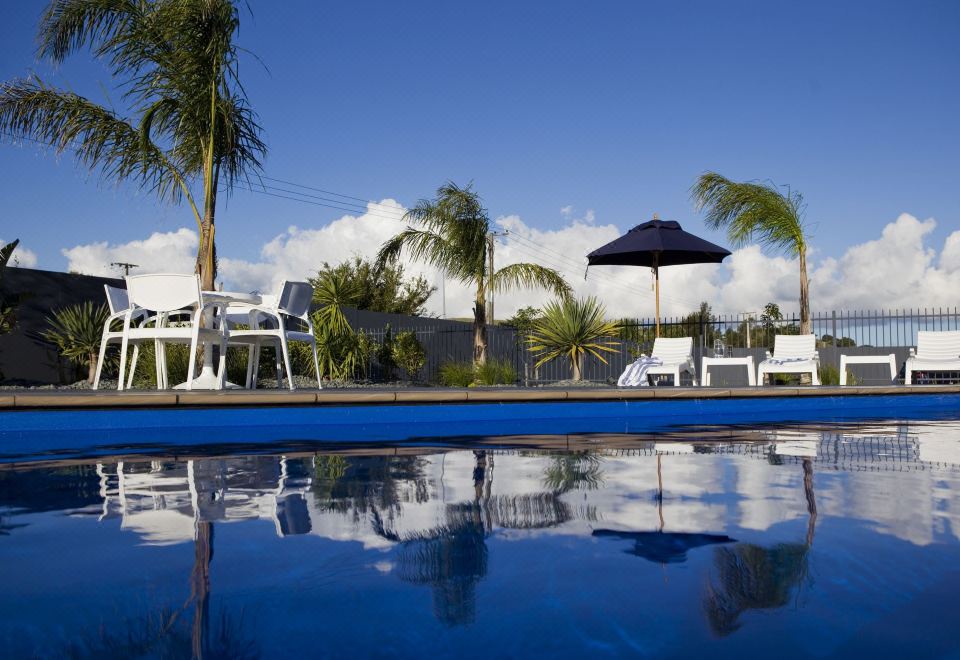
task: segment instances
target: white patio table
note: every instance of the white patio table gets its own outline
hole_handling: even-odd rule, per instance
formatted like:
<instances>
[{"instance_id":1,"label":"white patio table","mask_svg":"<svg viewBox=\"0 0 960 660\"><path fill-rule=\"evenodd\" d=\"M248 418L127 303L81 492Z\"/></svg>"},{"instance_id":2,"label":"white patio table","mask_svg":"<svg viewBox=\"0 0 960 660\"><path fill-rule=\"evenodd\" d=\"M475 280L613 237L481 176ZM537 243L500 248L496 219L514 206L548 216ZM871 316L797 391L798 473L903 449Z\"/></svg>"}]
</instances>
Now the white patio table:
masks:
<instances>
[{"instance_id":1,"label":"white patio table","mask_svg":"<svg viewBox=\"0 0 960 660\"><path fill-rule=\"evenodd\" d=\"M741 365L746 366L748 374L748 382L750 386L756 385L756 372L752 355L742 357L703 357L701 360L701 382L703 386L710 386L711 382L709 370L709 366L734 365Z\"/></svg>"},{"instance_id":2,"label":"white patio table","mask_svg":"<svg viewBox=\"0 0 960 660\"><path fill-rule=\"evenodd\" d=\"M225 387L240 390L241 386L226 382L225 373L222 381L214 369L213 350L214 344L210 342L203 342L203 365L200 373L192 382L192 389L221 389ZM226 314L227 307L231 305L262 305L262 295L254 293L231 292L223 291L201 291L203 304L216 303L222 303L222 306L218 307L216 313L222 315ZM174 387L174 389L187 389L187 383L185 382ZM211 323L212 319L208 318L204 320L205 324Z\"/></svg>"},{"instance_id":3,"label":"white patio table","mask_svg":"<svg viewBox=\"0 0 960 660\"><path fill-rule=\"evenodd\" d=\"M849 355L841 354L840 363L839 384L844 387L847 383L847 366L853 364L872 364L889 365L891 381L895 381L897 377L896 358L895 354L891 353L882 355Z\"/></svg>"}]
</instances>

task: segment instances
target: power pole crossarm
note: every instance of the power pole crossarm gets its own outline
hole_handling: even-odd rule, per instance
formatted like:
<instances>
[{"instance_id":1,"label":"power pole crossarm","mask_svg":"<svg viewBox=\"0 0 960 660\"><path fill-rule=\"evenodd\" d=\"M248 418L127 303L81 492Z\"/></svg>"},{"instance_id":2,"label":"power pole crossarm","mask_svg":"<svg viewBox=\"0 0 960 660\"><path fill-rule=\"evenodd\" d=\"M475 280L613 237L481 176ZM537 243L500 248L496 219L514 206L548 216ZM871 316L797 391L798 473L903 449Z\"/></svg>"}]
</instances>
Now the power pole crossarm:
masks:
<instances>
[{"instance_id":1,"label":"power pole crossarm","mask_svg":"<svg viewBox=\"0 0 960 660\"><path fill-rule=\"evenodd\" d=\"M126 262L113 262L109 265L123 269L125 276L129 275L131 268L136 268L140 265Z\"/></svg>"}]
</instances>

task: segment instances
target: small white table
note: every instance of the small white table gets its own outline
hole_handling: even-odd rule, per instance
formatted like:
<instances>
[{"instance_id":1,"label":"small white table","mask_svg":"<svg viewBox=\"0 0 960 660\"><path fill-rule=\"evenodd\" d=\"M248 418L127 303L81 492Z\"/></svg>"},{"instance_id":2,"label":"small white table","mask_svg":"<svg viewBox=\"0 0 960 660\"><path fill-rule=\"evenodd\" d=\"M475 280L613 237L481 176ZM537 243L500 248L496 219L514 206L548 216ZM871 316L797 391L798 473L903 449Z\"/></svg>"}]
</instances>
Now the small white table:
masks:
<instances>
[{"instance_id":1,"label":"small white table","mask_svg":"<svg viewBox=\"0 0 960 660\"><path fill-rule=\"evenodd\" d=\"M711 386L711 380L709 370L709 366L734 366L739 365L746 366L748 373L748 382L750 386L756 386L756 370L754 364L753 356L746 356L744 357L703 357L701 360L701 382L703 386Z\"/></svg>"},{"instance_id":2,"label":"small white table","mask_svg":"<svg viewBox=\"0 0 960 660\"><path fill-rule=\"evenodd\" d=\"M891 381L895 380L897 375L895 354L881 355L847 355L841 354L840 360L839 377L839 384L844 387L847 383L847 366L853 364L889 364Z\"/></svg>"},{"instance_id":3,"label":"small white table","mask_svg":"<svg viewBox=\"0 0 960 660\"><path fill-rule=\"evenodd\" d=\"M230 383L226 383L226 379L220 380L219 375L215 373L213 362L213 350L214 344L210 342L204 342L203 361L201 372L192 382L192 389L221 389L221 381L229 388L237 388L241 387ZM219 314L224 315L228 306L232 304L247 305L260 305L263 299L259 294L235 292L215 291L202 291L202 300L203 304L214 303L222 303L222 307L217 310ZM187 382L174 386L174 389L187 389ZM204 323L209 323L212 319L204 319Z\"/></svg>"}]
</instances>

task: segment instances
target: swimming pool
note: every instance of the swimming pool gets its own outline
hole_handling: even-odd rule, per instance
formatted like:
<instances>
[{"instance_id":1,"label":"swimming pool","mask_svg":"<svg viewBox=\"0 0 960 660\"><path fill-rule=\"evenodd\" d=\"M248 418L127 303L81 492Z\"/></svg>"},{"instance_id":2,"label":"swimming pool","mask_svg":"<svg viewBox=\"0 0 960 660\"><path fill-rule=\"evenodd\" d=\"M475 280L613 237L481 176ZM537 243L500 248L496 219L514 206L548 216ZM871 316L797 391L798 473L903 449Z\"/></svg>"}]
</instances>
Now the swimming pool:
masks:
<instances>
[{"instance_id":1,"label":"swimming pool","mask_svg":"<svg viewBox=\"0 0 960 660\"><path fill-rule=\"evenodd\" d=\"M85 458L78 440L65 457L28 452L0 467L0 653L8 657L53 656L241 657L338 656L622 656L935 657L960 653L954 625L960 618L960 420L941 411L937 421L893 420L678 425L630 430L630 418L605 418L610 428L573 431L578 416L533 431L372 443L357 440L311 445L293 436L256 446L234 428L234 443L174 445L98 446ZM34 436L67 437L65 428L31 429L6 430L6 440Z\"/></svg>"}]
</instances>

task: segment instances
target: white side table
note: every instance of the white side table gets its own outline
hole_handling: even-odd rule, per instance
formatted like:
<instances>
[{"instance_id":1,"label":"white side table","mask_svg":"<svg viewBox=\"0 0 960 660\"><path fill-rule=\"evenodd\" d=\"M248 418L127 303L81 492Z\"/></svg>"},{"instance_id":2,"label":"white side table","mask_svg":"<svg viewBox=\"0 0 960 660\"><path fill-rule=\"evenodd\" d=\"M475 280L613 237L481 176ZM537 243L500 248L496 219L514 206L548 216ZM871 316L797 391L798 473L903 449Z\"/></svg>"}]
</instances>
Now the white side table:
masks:
<instances>
[{"instance_id":1,"label":"white side table","mask_svg":"<svg viewBox=\"0 0 960 660\"><path fill-rule=\"evenodd\" d=\"M889 364L891 381L895 380L897 375L895 354L881 355L847 355L841 354L840 360L839 377L839 384L844 387L847 383L847 366L853 364Z\"/></svg>"},{"instance_id":2,"label":"white side table","mask_svg":"<svg viewBox=\"0 0 960 660\"><path fill-rule=\"evenodd\" d=\"M753 356L746 356L744 357L703 357L701 360L701 381L704 386L710 386L711 382L709 370L709 366L734 366L739 365L746 366L748 373L748 382L750 386L756 386L756 370L754 364Z\"/></svg>"}]
</instances>

